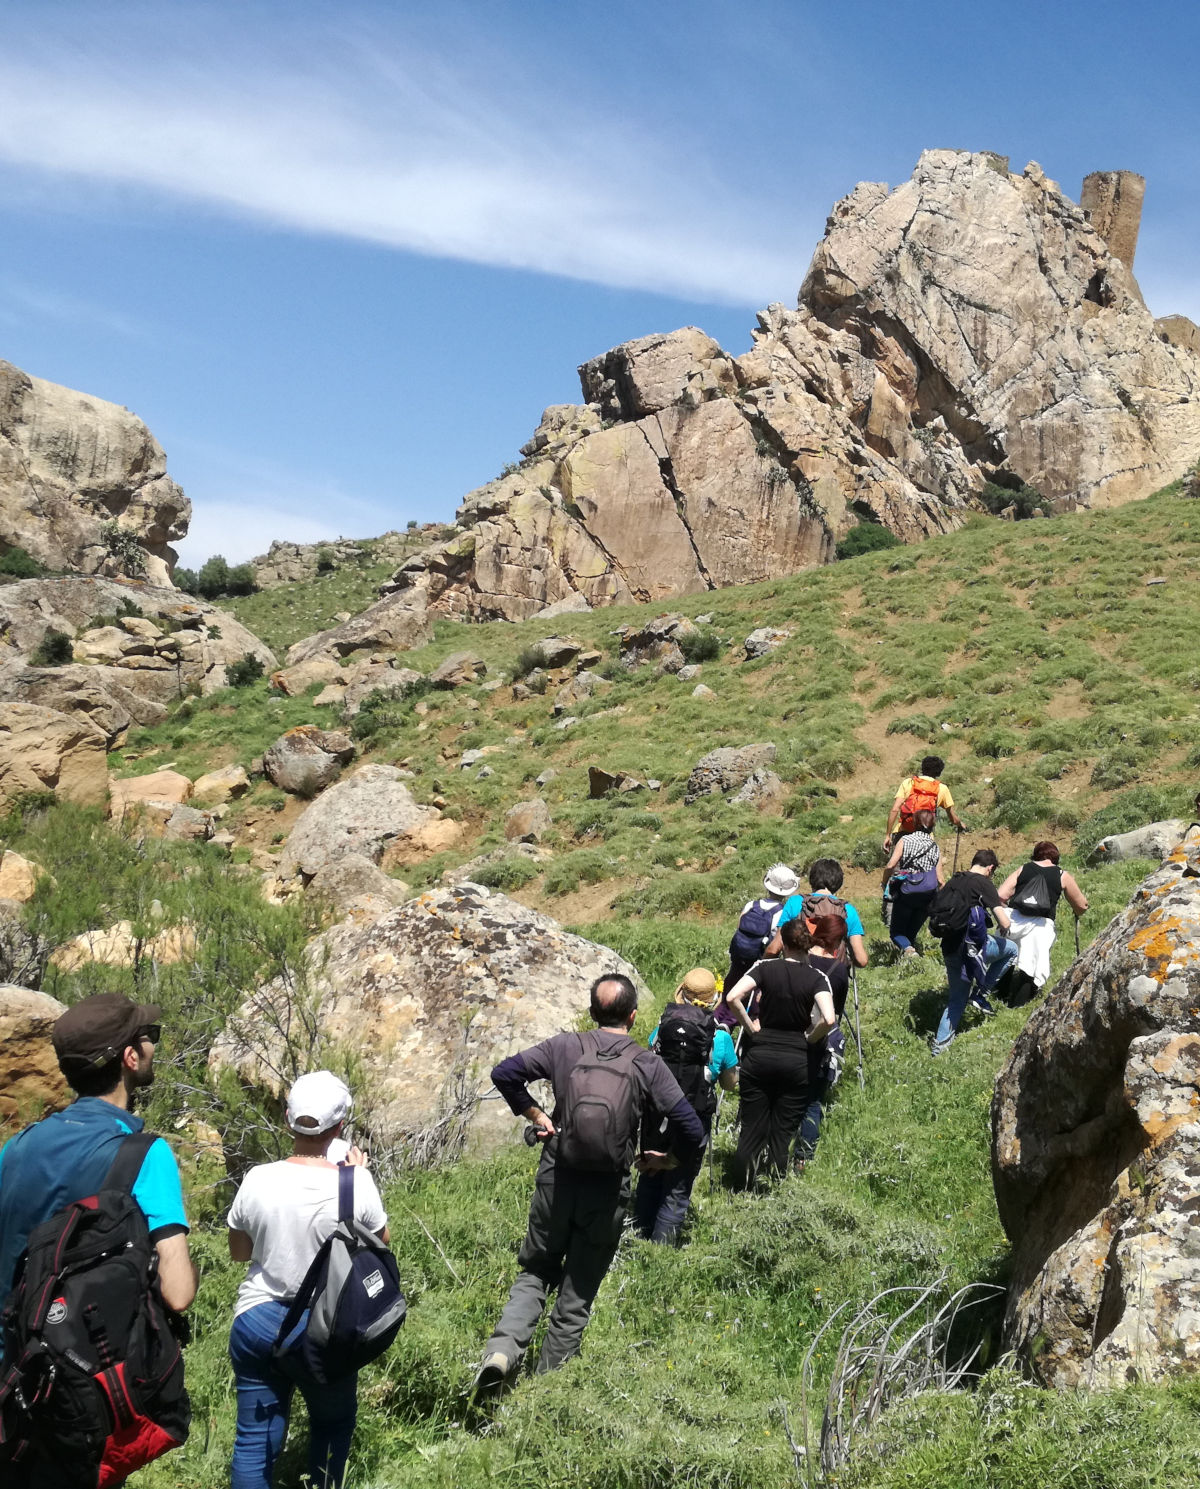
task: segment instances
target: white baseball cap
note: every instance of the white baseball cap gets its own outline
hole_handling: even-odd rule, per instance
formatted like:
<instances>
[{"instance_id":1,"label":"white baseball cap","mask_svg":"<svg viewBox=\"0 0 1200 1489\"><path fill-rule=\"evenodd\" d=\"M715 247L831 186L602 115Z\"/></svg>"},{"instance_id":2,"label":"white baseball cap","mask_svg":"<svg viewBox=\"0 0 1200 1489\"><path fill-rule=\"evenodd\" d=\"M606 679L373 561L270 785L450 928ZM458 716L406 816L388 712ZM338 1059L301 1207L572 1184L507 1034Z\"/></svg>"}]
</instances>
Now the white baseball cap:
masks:
<instances>
[{"instance_id":1,"label":"white baseball cap","mask_svg":"<svg viewBox=\"0 0 1200 1489\"><path fill-rule=\"evenodd\" d=\"M286 1112L287 1125L296 1135L311 1136L323 1134L348 1117L352 1109L353 1098L346 1084L329 1070L320 1070L300 1076L289 1091Z\"/></svg>"},{"instance_id":2,"label":"white baseball cap","mask_svg":"<svg viewBox=\"0 0 1200 1489\"><path fill-rule=\"evenodd\" d=\"M768 871L764 879L764 888L772 895L788 897L796 893L800 886L799 878L790 867L782 863L776 863Z\"/></svg>"}]
</instances>

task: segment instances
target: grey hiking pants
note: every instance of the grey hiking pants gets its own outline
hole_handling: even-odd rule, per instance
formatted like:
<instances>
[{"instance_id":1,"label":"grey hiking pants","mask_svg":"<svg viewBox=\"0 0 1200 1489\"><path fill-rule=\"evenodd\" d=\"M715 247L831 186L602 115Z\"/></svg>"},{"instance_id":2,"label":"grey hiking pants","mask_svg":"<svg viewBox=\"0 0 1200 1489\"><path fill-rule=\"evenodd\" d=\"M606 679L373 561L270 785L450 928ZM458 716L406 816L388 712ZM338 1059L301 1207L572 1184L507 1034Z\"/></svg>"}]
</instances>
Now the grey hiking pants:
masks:
<instances>
[{"instance_id":1,"label":"grey hiking pants","mask_svg":"<svg viewBox=\"0 0 1200 1489\"><path fill-rule=\"evenodd\" d=\"M558 1288L537 1367L538 1374L555 1368L578 1353L595 1297L615 1254L623 1226L629 1195L629 1176L585 1173L564 1169L557 1171L552 1156L544 1154L539 1167L526 1236L518 1255L519 1272L486 1352L501 1351L515 1363L528 1347L552 1290Z\"/></svg>"}]
</instances>

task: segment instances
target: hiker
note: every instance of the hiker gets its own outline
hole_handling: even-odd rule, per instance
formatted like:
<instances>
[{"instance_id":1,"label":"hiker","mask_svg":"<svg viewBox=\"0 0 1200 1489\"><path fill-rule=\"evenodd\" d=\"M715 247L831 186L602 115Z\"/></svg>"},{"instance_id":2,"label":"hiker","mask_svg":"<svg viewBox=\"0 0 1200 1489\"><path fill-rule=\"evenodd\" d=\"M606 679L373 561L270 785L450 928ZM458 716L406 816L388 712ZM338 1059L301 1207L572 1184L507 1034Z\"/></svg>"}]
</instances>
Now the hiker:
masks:
<instances>
[{"instance_id":1,"label":"hiker","mask_svg":"<svg viewBox=\"0 0 1200 1489\"><path fill-rule=\"evenodd\" d=\"M718 1024L712 1012L717 999L717 982L709 969L694 968L681 981L648 1042L673 1075L704 1128L707 1146L717 1105L715 1086L732 1091L738 1084L738 1058L730 1032ZM704 1158L703 1151L671 1168L642 1173L634 1197L634 1225L644 1237L659 1244L676 1241L688 1212L692 1189ZM643 1150L669 1150L664 1123L643 1134Z\"/></svg>"},{"instance_id":2,"label":"hiker","mask_svg":"<svg viewBox=\"0 0 1200 1489\"><path fill-rule=\"evenodd\" d=\"M499 1062L490 1076L512 1111L530 1122L527 1139L543 1144L525 1239L518 1254L519 1271L475 1379L475 1396L494 1395L512 1380L553 1289L558 1291L537 1365L538 1374L554 1369L578 1353L594 1299L616 1251L628 1205L630 1169L636 1154L643 1112L667 1119L667 1137L680 1164L694 1163L704 1144L705 1129L663 1060L636 1044L629 1035L637 1016L638 992L628 976L608 973L591 984L589 1010L596 1030L560 1034ZM527 1082L550 1080L556 1105L549 1116L532 1098ZM638 1160L641 1173L669 1167L666 1152L646 1152Z\"/></svg>"},{"instance_id":3,"label":"hiker","mask_svg":"<svg viewBox=\"0 0 1200 1489\"><path fill-rule=\"evenodd\" d=\"M7 1295L11 1311L0 1347L0 1398L5 1425L22 1447L19 1468L5 1468L4 1483L60 1489L95 1485L103 1462L106 1483L115 1484L157 1455L186 1441L190 1414L177 1338L185 1328L176 1316L191 1306L198 1276L190 1256L179 1169L167 1142L147 1132L132 1107L154 1079L154 1055L161 1038L161 1011L112 992L84 998L59 1017L50 1033L58 1064L76 1100L17 1134L0 1150L0 1305ZM59 1366L58 1350L75 1363L100 1357L156 1382L138 1403L146 1425L137 1442L118 1444L98 1376ZM50 1388L46 1396L47 1421L8 1414L14 1396L36 1399L38 1382L26 1376L22 1350L43 1351L38 1335L46 1340ZM108 1244L84 1257L85 1240L102 1226Z\"/></svg>"},{"instance_id":4,"label":"hiker","mask_svg":"<svg viewBox=\"0 0 1200 1489\"><path fill-rule=\"evenodd\" d=\"M759 961L727 995L749 1040L741 1066L740 1131L735 1160L735 1181L738 1188L747 1188L754 1180L765 1150L764 1172L782 1176L810 1100L809 1045L822 1040L835 1025L836 1017L829 979L807 961L813 940L803 917L794 917L781 926L783 957ZM744 1002L757 989L758 994L757 1017L751 1019ZM804 1155L798 1148L795 1157L798 1167L803 1165Z\"/></svg>"},{"instance_id":5,"label":"hiker","mask_svg":"<svg viewBox=\"0 0 1200 1489\"><path fill-rule=\"evenodd\" d=\"M314 1489L337 1489L342 1483L357 1413L357 1373L322 1383L306 1371L292 1355L276 1360L273 1351L290 1303L300 1289L322 1244L338 1224L339 1165L329 1157L345 1150L344 1162L353 1167L353 1219L388 1244L388 1223L377 1188L359 1148L346 1146L342 1132L352 1110L352 1095L340 1079L324 1069L299 1076L288 1094L285 1119L294 1141L290 1157L250 1168L238 1189L227 1218L230 1259L251 1264L237 1294L228 1346L238 1395L231 1489L268 1489L285 1440L294 1388L299 1387L309 1411L308 1474Z\"/></svg>"},{"instance_id":6,"label":"hiker","mask_svg":"<svg viewBox=\"0 0 1200 1489\"><path fill-rule=\"evenodd\" d=\"M901 781L888 817L883 845L884 851L892 852L897 825L902 835L913 831L916 812L923 809L933 811L944 810L958 832L963 832L967 829L957 814L952 794L939 778L946 765L941 757L930 755L922 760L920 772Z\"/></svg>"},{"instance_id":7,"label":"hiker","mask_svg":"<svg viewBox=\"0 0 1200 1489\"><path fill-rule=\"evenodd\" d=\"M986 1016L995 1012L987 996L1015 962L1019 951L1014 941L988 933L988 917L993 918L1000 932L1009 931L1010 914L1002 904L993 878L999 861L994 851L986 848L977 851L968 870L954 874L935 897L929 920L931 933L941 937L943 959L947 970L949 998L930 1048L934 1057L944 1054L953 1041L969 998ZM976 997L970 998L973 983L977 988Z\"/></svg>"},{"instance_id":8,"label":"hiker","mask_svg":"<svg viewBox=\"0 0 1200 1489\"><path fill-rule=\"evenodd\" d=\"M765 951L768 956L776 956L782 949L781 931L784 924L804 913L810 921L810 931L818 942L835 950L844 945L846 955L856 968L867 967L868 957L861 918L855 906L838 897L845 878L840 862L831 858L815 860L809 871L810 894L794 893L785 903L778 917L775 934ZM831 927L823 931L816 924L814 914L831 917ZM828 899L832 904L816 904L821 899Z\"/></svg>"},{"instance_id":9,"label":"hiker","mask_svg":"<svg viewBox=\"0 0 1200 1489\"><path fill-rule=\"evenodd\" d=\"M940 850L932 835L935 819L934 810L922 807L913 814L913 828L896 842L883 873L883 893L891 903L889 926L890 939L899 951L902 960L920 956L915 943L917 935L927 920L936 892L945 883Z\"/></svg>"},{"instance_id":10,"label":"hiker","mask_svg":"<svg viewBox=\"0 0 1200 1489\"><path fill-rule=\"evenodd\" d=\"M743 907L735 933L729 945L730 965L724 981L725 989L734 986L763 955L776 929L776 923L786 901L799 890L799 879L790 866L776 862L768 871L763 880L766 897L751 900ZM716 1009L717 1021L730 1028L736 1028L737 1021L723 996Z\"/></svg>"},{"instance_id":11,"label":"hiker","mask_svg":"<svg viewBox=\"0 0 1200 1489\"><path fill-rule=\"evenodd\" d=\"M1018 947L1017 961L1009 984L1007 1001L1014 1007L1029 1002L1044 985L1050 974L1050 952L1056 938L1055 916L1060 898L1065 896L1078 919L1088 910L1088 900L1071 873L1059 868L1060 850L1048 839L1034 844L1030 861L1010 875L999 888L999 897L1009 907L1011 923L1008 934Z\"/></svg>"},{"instance_id":12,"label":"hiker","mask_svg":"<svg viewBox=\"0 0 1200 1489\"><path fill-rule=\"evenodd\" d=\"M850 987L851 967L844 949L832 950L813 940L808 953L808 964L828 979L834 1007L835 1025L824 1038L809 1044L809 1091L799 1130L796 1167L801 1172L815 1154L825 1109L830 1093L840 1079L843 1067L846 1041L841 1026ZM818 931L832 922L829 916L815 923Z\"/></svg>"}]
</instances>

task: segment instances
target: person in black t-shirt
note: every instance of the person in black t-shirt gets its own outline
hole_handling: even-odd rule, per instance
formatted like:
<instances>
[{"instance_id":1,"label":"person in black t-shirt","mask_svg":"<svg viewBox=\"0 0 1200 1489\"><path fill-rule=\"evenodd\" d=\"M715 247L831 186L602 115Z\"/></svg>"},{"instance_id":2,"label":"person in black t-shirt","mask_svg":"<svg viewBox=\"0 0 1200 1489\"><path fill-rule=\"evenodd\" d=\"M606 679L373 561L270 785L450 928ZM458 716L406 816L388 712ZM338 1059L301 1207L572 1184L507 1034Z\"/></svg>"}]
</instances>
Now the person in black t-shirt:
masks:
<instances>
[{"instance_id":1,"label":"person in black t-shirt","mask_svg":"<svg viewBox=\"0 0 1200 1489\"><path fill-rule=\"evenodd\" d=\"M1025 1004L1042 988L1050 974L1050 952L1056 938L1055 916L1060 899L1065 896L1077 918L1087 911L1088 900L1073 876L1059 867L1059 850L1053 842L1044 839L1034 845L1030 861L1008 876L998 891L1000 899L1008 905L1011 915L1010 937L1018 945L1018 959L1009 985L1008 1000L1014 1007Z\"/></svg>"},{"instance_id":2,"label":"person in black t-shirt","mask_svg":"<svg viewBox=\"0 0 1200 1489\"><path fill-rule=\"evenodd\" d=\"M808 963L811 940L802 916L782 926L783 955L780 959L759 961L726 996L749 1040L742 1064L739 1139L735 1160L735 1183L743 1189L753 1183L765 1150L764 1171L782 1176L809 1102L809 1044L823 1040L837 1020L828 976ZM745 1001L756 989L759 995L754 1019L746 1012Z\"/></svg>"},{"instance_id":3,"label":"person in black t-shirt","mask_svg":"<svg viewBox=\"0 0 1200 1489\"><path fill-rule=\"evenodd\" d=\"M974 854L970 868L951 877L949 885L962 881L970 887L975 905L982 906L997 927L996 934L988 933L981 954L988 971L973 1002L987 1015L995 1012L986 996L1016 961L1018 950L1016 943L1006 938L1010 923L1009 913L1002 904L993 877L999 862L993 849L981 849ZM943 1055L954 1040L971 991L971 975L966 964L967 934L947 936L942 943L942 953L948 980L948 1001L931 1046L931 1055Z\"/></svg>"}]
</instances>

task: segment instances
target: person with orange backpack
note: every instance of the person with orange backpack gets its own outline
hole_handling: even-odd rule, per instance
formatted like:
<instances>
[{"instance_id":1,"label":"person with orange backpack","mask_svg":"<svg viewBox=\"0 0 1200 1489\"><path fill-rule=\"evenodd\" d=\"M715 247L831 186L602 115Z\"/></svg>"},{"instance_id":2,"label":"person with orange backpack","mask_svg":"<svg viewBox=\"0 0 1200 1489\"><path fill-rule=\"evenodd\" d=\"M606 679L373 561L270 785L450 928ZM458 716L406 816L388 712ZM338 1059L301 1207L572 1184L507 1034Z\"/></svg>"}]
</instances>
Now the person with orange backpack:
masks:
<instances>
[{"instance_id":1,"label":"person with orange backpack","mask_svg":"<svg viewBox=\"0 0 1200 1489\"><path fill-rule=\"evenodd\" d=\"M901 781L888 817L883 847L886 852L892 852L897 825L901 836L913 831L917 812L927 810L937 814L938 810L944 810L957 831L961 833L967 830L956 811L953 796L940 778L946 763L939 757L931 755L923 758L920 772Z\"/></svg>"}]
</instances>

